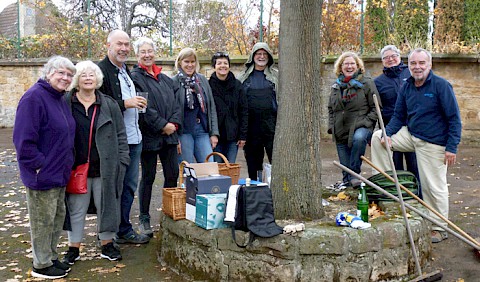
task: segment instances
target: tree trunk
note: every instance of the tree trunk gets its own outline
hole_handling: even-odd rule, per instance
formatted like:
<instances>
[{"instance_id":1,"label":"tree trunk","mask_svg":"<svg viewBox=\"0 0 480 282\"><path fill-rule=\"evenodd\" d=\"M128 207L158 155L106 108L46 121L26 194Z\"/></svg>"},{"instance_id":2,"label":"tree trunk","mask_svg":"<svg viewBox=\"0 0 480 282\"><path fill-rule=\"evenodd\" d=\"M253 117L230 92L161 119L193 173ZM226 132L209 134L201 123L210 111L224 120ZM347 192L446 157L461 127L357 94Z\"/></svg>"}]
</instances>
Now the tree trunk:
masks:
<instances>
[{"instance_id":1,"label":"tree trunk","mask_svg":"<svg viewBox=\"0 0 480 282\"><path fill-rule=\"evenodd\" d=\"M279 108L274 146L272 173L272 191L274 200L276 218L304 220L317 219L324 216L324 211L322 205L320 141L321 121L321 76L320 29L322 6L317 0L281 0L279 71L279 91L278 96Z\"/></svg>"}]
</instances>

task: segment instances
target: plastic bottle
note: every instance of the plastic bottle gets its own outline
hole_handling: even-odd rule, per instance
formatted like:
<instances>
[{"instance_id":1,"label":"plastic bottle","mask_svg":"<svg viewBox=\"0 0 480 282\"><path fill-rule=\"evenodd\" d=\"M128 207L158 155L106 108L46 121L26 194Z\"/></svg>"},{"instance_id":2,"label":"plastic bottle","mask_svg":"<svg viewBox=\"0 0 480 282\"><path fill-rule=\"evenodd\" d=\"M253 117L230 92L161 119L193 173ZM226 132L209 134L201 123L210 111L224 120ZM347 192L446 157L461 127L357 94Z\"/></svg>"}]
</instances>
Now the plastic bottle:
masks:
<instances>
[{"instance_id":1,"label":"plastic bottle","mask_svg":"<svg viewBox=\"0 0 480 282\"><path fill-rule=\"evenodd\" d=\"M251 179L250 178L246 178L245 184L246 186L250 186L251 184Z\"/></svg>"},{"instance_id":2,"label":"plastic bottle","mask_svg":"<svg viewBox=\"0 0 480 282\"><path fill-rule=\"evenodd\" d=\"M364 222L368 222L368 210L369 204L365 189L365 183L361 183L357 204L357 216L361 218Z\"/></svg>"}]
</instances>

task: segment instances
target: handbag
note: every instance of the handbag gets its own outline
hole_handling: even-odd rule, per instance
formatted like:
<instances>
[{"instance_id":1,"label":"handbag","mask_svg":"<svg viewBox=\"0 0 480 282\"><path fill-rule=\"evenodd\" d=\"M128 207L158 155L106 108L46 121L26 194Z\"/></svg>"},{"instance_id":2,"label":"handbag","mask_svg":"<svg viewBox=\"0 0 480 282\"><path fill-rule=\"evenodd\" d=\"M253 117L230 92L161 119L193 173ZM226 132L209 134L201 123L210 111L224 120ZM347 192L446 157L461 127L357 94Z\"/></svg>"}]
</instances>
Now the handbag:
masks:
<instances>
[{"instance_id":1,"label":"handbag","mask_svg":"<svg viewBox=\"0 0 480 282\"><path fill-rule=\"evenodd\" d=\"M229 190L227 201L226 215L224 221L231 226L232 234L232 238L239 247L244 248L254 240L255 236L265 238L269 238L283 233L283 228L277 225L275 221L272 194L268 185L254 185L246 186L232 185ZM235 234L235 230L240 230L250 232L249 240L246 245L242 245L237 242Z\"/></svg>"},{"instance_id":2,"label":"handbag","mask_svg":"<svg viewBox=\"0 0 480 282\"><path fill-rule=\"evenodd\" d=\"M93 126L97 108L97 105L95 105L91 121L90 128L89 138L88 153L87 162L83 164L79 165L74 169L72 170L69 181L66 188L66 193L73 194L87 194L87 181L89 165L90 152L91 148L92 136Z\"/></svg>"}]
</instances>

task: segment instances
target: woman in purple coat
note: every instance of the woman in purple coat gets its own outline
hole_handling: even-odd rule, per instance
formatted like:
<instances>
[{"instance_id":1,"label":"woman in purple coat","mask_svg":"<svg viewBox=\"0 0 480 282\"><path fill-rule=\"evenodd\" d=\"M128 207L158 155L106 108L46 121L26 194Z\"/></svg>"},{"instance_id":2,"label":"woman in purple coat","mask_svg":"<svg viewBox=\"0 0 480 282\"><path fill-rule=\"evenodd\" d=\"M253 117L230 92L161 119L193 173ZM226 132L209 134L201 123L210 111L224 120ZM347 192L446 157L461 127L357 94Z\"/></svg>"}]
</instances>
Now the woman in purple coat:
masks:
<instances>
[{"instance_id":1,"label":"woman in purple coat","mask_svg":"<svg viewBox=\"0 0 480 282\"><path fill-rule=\"evenodd\" d=\"M45 64L41 77L22 97L18 104L13 133L13 140L16 150L21 179L26 187L26 195L30 222L33 262L32 277L56 279L66 276L71 268L58 260L57 245L62 229L65 217L65 188L69 179L74 159L73 151L75 132L75 122L63 96L70 85L76 70L72 62L64 57L54 56Z\"/></svg>"}]
</instances>

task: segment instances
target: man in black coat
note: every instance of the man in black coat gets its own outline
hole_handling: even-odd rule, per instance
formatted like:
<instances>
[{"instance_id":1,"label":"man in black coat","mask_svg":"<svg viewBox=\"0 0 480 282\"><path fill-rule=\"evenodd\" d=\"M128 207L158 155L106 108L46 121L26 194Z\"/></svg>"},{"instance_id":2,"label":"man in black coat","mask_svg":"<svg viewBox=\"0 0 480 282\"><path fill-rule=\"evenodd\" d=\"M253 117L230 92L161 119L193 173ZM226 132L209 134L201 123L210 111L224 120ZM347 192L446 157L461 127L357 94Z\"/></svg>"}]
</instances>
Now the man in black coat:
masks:
<instances>
[{"instance_id":1,"label":"man in black coat","mask_svg":"<svg viewBox=\"0 0 480 282\"><path fill-rule=\"evenodd\" d=\"M130 213L138 183L140 155L142 148L142 135L138 123L139 109L146 107L147 103L146 99L136 95L136 91L128 69L125 63L128 58L130 50L130 38L124 31L118 30L114 30L107 36L107 44L108 52L106 57L101 61L98 64L104 75L103 84L100 91L114 98L119 105L123 113L129 147L130 163L125 174L123 191L121 197L121 221L117 235L116 242L120 244L125 243L140 244L149 242L150 237L142 234L138 234L133 228L130 222Z\"/></svg>"}]
</instances>

